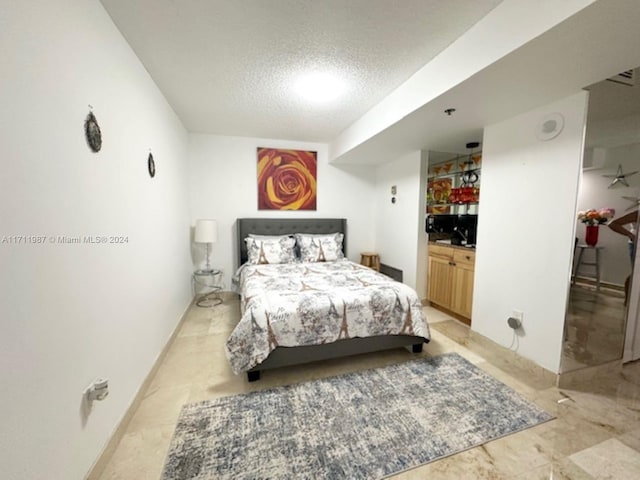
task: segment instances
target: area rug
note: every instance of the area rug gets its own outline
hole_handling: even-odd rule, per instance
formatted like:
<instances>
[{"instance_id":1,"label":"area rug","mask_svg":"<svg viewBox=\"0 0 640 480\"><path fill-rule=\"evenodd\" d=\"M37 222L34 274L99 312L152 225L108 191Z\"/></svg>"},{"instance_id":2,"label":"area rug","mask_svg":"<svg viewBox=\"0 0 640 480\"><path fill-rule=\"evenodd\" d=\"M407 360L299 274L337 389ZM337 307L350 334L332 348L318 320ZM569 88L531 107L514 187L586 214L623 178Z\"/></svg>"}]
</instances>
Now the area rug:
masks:
<instances>
[{"instance_id":1,"label":"area rug","mask_svg":"<svg viewBox=\"0 0 640 480\"><path fill-rule=\"evenodd\" d=\"M292 385L186 405L180 414L163 473L163 480L210 479L370 479L382 478L462 451L549 420L553 417L457 354L453 353Z\"/></svg>"}]
</instances>

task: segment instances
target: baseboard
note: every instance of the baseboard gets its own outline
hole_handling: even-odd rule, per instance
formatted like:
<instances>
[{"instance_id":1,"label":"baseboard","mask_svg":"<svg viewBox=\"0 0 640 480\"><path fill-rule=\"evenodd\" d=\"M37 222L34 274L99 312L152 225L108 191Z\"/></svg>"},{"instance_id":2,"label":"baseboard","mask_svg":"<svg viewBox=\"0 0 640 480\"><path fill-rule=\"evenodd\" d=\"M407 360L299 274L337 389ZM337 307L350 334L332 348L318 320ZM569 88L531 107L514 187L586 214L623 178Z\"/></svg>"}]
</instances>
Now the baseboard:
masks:
<instances>
[{"instance_id":1,"label":"baseboard","mask_svg":"<svg viewBox=\"0 0 640 480\"><path fill-rule=\"evenodd\" d=\"M551 386L556 384L557 374L541 366L535 362L526 358L514 351L497 343L490 339L470 329L469 338L479 345L494 351L498 351L505 358L519 367L526 370L536 377L542 380L542 382Z\"/></svg>"},{"instance_id":2,"label":"baseboard","mask_svg":"<svg viewBox=\"0 0 640 480\"><path fill-rule=\"evenodd\" d=\"M633 358L633 350L628 348L625 348L623 353L623 357L622 360L623 364L629 362L636 360L638 360Z\"/></svg>"},{"instance_id":3,"label":"baseboard","mask_svg":"<svg viewBox=\"0 0 640 480\"><path fill-rule=\"evenodd\" d=\"M150 385L160 365L165 358L169 349L176 337L189 311L194 304L197 297L194 297L183 313L179 321L151 368L144 380L138 389L131 403L99 456L85 477L85 480L99 480L126 431L129 423L144 398L144 394Z\"/></svg>"},{"instance_id":4,"label":"baseboard","mask_svg":"<svg viewBox=\"0 0 640 480\"><path fill-rule=\"evenodd\" d=\"M596 280L592 278L578 276L574 278L576 284L581 284L590 286L594 287L598 286ZM622 285L606 282L600 281L600 287L603 288L624 293L624 285Z\"/></svg>"}]
</instances>

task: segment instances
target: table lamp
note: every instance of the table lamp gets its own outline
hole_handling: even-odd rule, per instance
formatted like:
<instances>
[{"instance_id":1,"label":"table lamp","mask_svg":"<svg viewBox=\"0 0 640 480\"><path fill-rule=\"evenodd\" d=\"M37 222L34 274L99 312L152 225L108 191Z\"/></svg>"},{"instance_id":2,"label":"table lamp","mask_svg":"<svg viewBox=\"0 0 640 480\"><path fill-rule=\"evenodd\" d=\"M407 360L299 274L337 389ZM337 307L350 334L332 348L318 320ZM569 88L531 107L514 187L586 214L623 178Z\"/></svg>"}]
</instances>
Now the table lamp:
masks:
<instances>
[{"instance_id":1,"label":"table lamp","mask_svg":"<svg viewBox=\"0 0 640 480\"><path fill-rule=\"evenodd\" d=\"M212 272L213 270L210 265L210 253L209 249L211 244L217 242L217 223L215 220L207 219L200 219L196 221L194 240L197 243L204 243L206 246L206 265L204 269L205 272Z\"/></svg>"}]
</instances>

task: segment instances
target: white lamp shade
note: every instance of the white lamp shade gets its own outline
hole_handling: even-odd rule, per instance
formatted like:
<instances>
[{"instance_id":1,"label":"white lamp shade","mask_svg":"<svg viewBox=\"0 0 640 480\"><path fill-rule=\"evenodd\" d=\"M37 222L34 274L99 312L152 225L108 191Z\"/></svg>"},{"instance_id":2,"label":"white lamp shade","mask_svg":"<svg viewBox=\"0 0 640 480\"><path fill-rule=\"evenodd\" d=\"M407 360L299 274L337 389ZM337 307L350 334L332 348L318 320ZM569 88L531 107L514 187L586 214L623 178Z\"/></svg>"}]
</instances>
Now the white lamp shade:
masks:
<instances>
[{"instance_id":1,"label":"white lamp shade","mask_svg":"<svg viewBox=\"0 0 640 480\"><path fill-rule=\"evenodd\" d=\"M197 243L215 243L217 240L217 223L215 220L207 219L200 219L196 221L194 240Z\"/></svg>"}]
</instances>

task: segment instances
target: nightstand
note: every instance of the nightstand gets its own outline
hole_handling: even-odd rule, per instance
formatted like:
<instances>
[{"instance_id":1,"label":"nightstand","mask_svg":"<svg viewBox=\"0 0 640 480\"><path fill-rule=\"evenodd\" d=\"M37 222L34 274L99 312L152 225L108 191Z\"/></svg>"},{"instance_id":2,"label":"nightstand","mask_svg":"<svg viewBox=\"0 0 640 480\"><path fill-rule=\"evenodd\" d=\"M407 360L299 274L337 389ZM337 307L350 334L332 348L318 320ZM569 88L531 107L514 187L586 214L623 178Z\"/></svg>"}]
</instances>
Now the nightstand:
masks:
<instances>
[{"instance_id":1,"label":"nightstand","mask_svg":"<svg viewBox=\"0 0 640 480\"><path fill-rule=\"evenodd\" d=\"M212 270L196 270L192 276L192 283L194 294L201 296L196 300L196 305L203 308L214 307L223 303L220 293L222 289L221 280L222 282L222 271L214 269Z\"/></svg>"}]
</instances>

